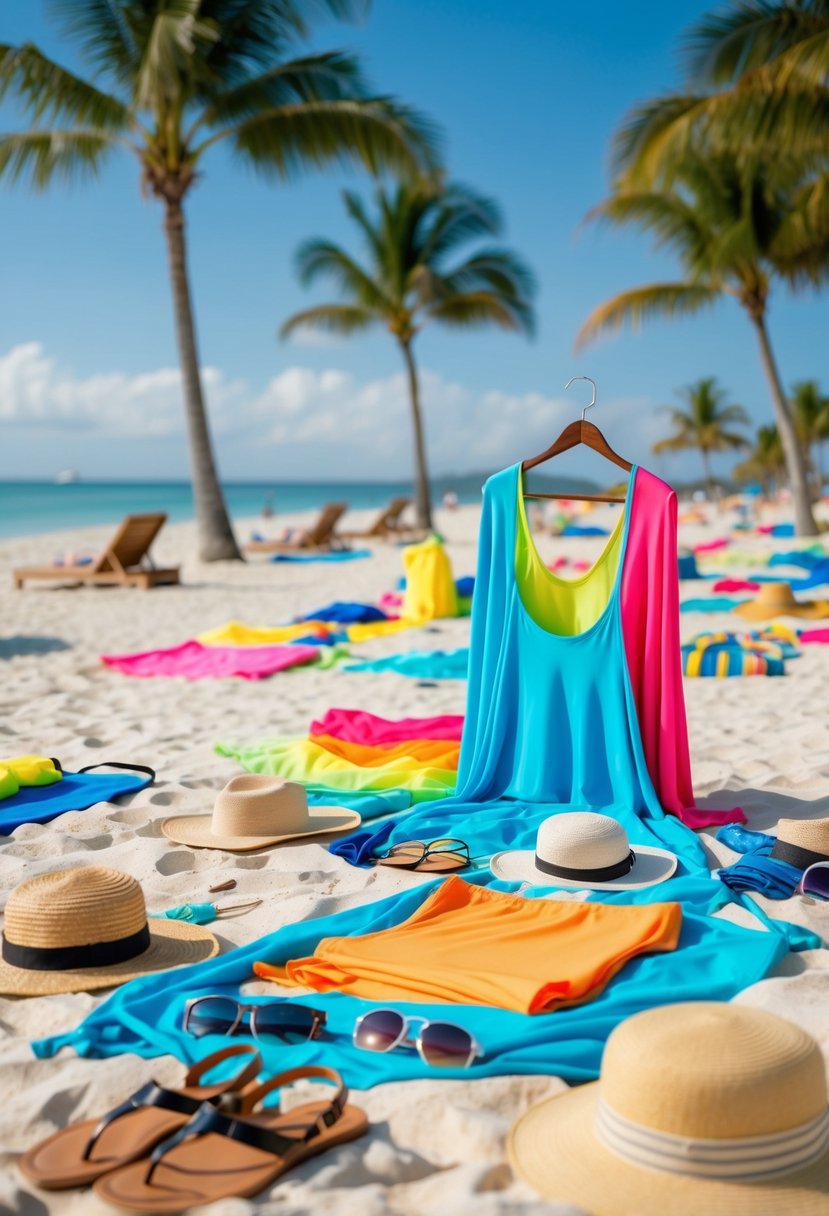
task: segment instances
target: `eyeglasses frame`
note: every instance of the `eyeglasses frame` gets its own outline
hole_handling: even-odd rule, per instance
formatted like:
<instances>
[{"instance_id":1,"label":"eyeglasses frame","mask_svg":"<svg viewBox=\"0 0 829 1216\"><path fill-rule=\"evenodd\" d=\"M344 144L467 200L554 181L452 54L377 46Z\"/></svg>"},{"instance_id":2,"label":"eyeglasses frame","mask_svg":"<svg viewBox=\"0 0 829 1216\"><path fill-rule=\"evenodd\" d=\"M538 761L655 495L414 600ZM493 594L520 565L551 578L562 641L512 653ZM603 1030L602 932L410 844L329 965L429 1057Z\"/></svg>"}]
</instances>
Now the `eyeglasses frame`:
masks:
<instances>
[{"instance_id":1,"label":"eyeglasses frame","mask_svg":"<svg viewBox=\"0 0 829 1216\"><path fill-rule=\"evenodd\" d=\"M384 1007L368 1011L357 1018L352 1035L352 1045L361 1050L373 1050L361 1046L357 1041L361 1025L367 1017L381 1013L392 1013L401 1019L402 1025L400 1033L394 1041L379 1054L385 1054L394 1050L401 1045L415 1048L422 1061L430 1067L441 1067L432 1063L425 1056L422 1044L422 1034L427 1027L433 1025L444 1025L460 1031L469 1036L470 1044L470 1052L464 1064L457 1067L469 1068L476 1059L482 1059L485 1053L475 1037L465 1028L453 1022L441 1020L437 1021L420 1015L406 1015L388 1007ZM413 1038L407 1037L412 1023L421 1022L417 1035Z\"/></svg>"},{"instance_id":2,"label":"eyeglasses frame","mask_svg":"<svg viewBox=\"0 0 829 1216\"><path fill-rule=\"evenodd\" d=\"M189 1022L192 1010L198 1003L209 1000L223 1000L236 1005L237 1014L232 1025L227 1031L219 1032L225 1037L232 1037L242 1024L245 1013L250 1013L249 1025L251 1037L257 1041L261 1041L256 1028L256 1012L273 1004L288 1005L294 1009L301 1009L312 1014L312 1026L306 1042L318 1038L321 1029L325 1027L327 1020L327 1012L305 1005L300 1005L289 1002L277 1002L269 1001L254 1003L245 1003L223 994L207 994L201 996L190 998L185 1003L182 1020L182 1030L195 1036L195 1031L190 1029Z\"/></svg>"}]
</instances>

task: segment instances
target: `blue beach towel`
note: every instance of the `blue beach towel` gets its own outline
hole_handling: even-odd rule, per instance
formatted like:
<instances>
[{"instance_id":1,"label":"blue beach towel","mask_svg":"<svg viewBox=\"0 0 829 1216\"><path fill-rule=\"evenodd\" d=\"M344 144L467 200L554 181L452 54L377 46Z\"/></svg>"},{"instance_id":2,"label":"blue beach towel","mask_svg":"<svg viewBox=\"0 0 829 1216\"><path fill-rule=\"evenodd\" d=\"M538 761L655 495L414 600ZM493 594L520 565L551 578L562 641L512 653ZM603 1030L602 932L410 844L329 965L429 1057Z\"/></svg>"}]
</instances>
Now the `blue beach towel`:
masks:
<instances>
[{"instance_id":1,"label":"blue beach towel","mask_svg":"<svg viewBox=\"0 0 829 1216\"><path fill-rule=\"evenodd\" d=\"M335 550L330 552L313 554L291 553L282 553L271 556L270 561L274 563L297 563L308 564L320 562L344 562L372 557L371 550L367 549L360 550Z\"/></svg>"},{"instance_id":2,"label":"blue beach towel","mask_svg":"<svg viewBox=\"0 0 829 1216\"><path fill-rule=\"evenodd\" d=\"M708 598L700 598L682 601L680 607L680 612L704 612L708 613L721 612L728 612L737 606L748 601L744 599L739 599L723 596L715 596Z\"/></svg>"},{"instance_id":3,"label":"blue beach towel","mask_svg":"<svg viewBox=\"0 0 829 1216\"><path fill-rule=\"evenodd\" d=\"M76 773L64 771L60 781L48 786L22 788L17 794L0 801L0 835L7 836L24 823L45 823L66 812L86 809L100 802L106 802L124 794L133 793L150 785L156 776L153 770L140 765L122 766L102 764L91 766ZM94 773L89 768L121 767L122 771Z\"/></svg>"},{"instance_id":4,"label":"blue beach towel","mask_svg":"<svg viewBox=\"0 0 829 1216\"><path fill-rule=\"evenodd\" d=\"M387 614L374 605L360 602L347 602L335 601L335 602L296 618L296 622L315 621L320 621L347 624L366 623L389 619Z\"/></svg>"},{"instance_id":5,"label":"blue beach towel","mask_svg":"<svg viewBox=\"0 0 829 1216\"><path fill-rule=\"evenodd\" d=\"M422 679L466 679L468 674L469 652L468 648L460 648L450 651L437 650L429 652L413 651L396 654L373 660L369 660L346 664L342 670L360 672L374 672L393 671L401 675Z\"/></svg>"}]
</instances>

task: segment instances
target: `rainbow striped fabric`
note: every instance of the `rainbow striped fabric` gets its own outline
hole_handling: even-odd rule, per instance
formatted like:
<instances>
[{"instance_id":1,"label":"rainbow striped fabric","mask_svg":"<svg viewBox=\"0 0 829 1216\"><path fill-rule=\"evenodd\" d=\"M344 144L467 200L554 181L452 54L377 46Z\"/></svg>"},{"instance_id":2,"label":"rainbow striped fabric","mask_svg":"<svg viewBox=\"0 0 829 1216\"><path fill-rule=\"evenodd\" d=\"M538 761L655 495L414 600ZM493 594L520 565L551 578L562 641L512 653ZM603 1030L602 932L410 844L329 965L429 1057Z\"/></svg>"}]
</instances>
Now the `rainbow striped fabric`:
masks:
<instances>
[{"instance_id":1,"label":"rainbow striped fabric","mask_svg":"<svg viewBox=\"0 0 829 1216\"><path fill-rule=\"evenodd\" d=\"M758 630L748 634L737 634L726 632L701 633L681 648L683 673L689 677L705 677L722 678L753 675L780 676L785 674L785 659L798 653L789 639L769 630Z\"/></svg>"}]
</instances>

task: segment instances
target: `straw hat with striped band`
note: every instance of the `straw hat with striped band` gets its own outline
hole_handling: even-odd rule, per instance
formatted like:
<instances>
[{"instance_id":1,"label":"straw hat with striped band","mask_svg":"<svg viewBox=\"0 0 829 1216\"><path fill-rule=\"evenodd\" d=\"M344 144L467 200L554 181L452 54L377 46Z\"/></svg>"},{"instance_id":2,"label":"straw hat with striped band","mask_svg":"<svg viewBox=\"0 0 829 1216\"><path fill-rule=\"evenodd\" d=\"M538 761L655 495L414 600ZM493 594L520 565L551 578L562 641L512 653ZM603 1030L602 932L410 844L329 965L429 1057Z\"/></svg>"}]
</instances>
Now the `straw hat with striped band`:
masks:
<instances>
[{"instance_id":1,"label":"straw hat with striped band","mask_svg":"<svg viewBox=\"0 0 829 1216\"><path fill-rule=\"evenodd\" d=\"M771 856L804 870L810 865L823 861L829 861L829 819L804 820L784 819L779 820L777 839L771 850Z\"/></svg>"},{"instance_id":2,"label":"straw hat with striped band","mask_svg":"<svg viewBox=\"0 0 829 1216\"><path fill-rule=\"evenodd\" d=\"M162 919L148 921L141 887L132 876L107 867L89 866L39 875L20 884L8 897L0 956L0 994L27 996L83 991L113 986L140 975L205 960L218 953L218 942L207 929L187 922Z\"/></svg>"},{"instance_id":3,"label":"straw hat with striped band","mask_svg":"<svg viewBox=\"0 0 829 1216\"><path fill-rule=\"evenodd\" d=\"M306 790L301 784L266 774L245 773L232 778L216 797L212 815L170 817L162 822L162 832L171 840L188 846L233 851L250 851L293 840L325 833L352 830L361 824L360 813L338 806L308 806Z\"/></svg>"},{"instance_id":4,"label":"straw hat with striped band","mask_svg":"<svg viewBox=\"0 0 829 1216\"><path fill-rule=\"evenodd\" d=\"M824 1063L818 1044L805 1031L766 1011L719 1003L675 1004L637 1014L614 1029L606 1044L599 1081L565 1093L530 1109L512 1128L507 1149L514 1169L548 1200L571 1203L598 1216L772 1216L826 1216L829 1211L829 1113Z\"/></svg>"}]
</instances>

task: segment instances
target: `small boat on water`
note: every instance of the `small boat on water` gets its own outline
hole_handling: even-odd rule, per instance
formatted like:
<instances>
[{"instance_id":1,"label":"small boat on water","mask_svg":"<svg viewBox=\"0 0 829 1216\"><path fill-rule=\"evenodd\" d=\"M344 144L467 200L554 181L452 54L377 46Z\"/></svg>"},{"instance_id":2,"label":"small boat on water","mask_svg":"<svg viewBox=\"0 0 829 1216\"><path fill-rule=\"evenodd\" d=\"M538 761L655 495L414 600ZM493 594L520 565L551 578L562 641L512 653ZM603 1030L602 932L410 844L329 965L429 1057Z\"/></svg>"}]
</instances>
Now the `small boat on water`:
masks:
<instances>
[{"instance_id":1,"label":"small boat on water","mask_svg":"<svg viewBox=\"0 0 829 1216\"><path fill-rule=\"evenodd\" d=\"M80 480L80 476L76 469L66 469L58 472L54 478L54 484L59 485L74 484Z\"/></svg>"}]
</instances>

